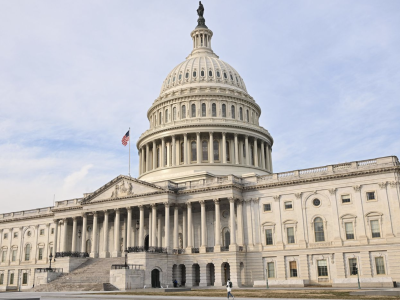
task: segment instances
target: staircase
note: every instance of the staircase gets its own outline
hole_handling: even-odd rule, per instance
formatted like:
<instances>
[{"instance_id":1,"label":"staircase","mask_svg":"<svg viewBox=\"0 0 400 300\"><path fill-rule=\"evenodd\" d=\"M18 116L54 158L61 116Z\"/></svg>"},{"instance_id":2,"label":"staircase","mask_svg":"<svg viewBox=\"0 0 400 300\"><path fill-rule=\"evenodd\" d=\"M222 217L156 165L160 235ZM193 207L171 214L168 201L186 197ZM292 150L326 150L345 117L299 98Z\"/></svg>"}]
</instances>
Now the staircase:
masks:
<instances>
[{"instance_id":1,"label":"staircase","mask_svg":"<svg viewBox=\"0 0 400 300\"><path fill-rule=\"evenodd\" d=\"M100 291L104 290L103 285L105 283L109 283L111 265L116 264L124 264L124 257L119 258L90 258L84 263L76 269L69 273L63 275L46 285L42 285L34 288L30 291L37 292L44 292L75 291Z\"/></svg>"}]
</instances>

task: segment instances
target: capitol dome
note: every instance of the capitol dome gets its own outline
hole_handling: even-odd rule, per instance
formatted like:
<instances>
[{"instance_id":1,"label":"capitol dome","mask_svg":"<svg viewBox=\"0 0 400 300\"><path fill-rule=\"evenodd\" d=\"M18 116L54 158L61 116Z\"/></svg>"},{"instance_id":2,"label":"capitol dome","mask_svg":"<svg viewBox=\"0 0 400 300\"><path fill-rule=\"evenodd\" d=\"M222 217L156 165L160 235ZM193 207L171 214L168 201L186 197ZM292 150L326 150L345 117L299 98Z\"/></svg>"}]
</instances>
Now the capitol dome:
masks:
<instances>
[{"instance_id":1,"label":"capitol dome","mask_svg":"<svg viewBox=\"0 0 400 300\"><path fill-rule=\"evenodd\" d=\"M213 51L211 45L213 33L206 25L203 17L199 17L197 27L190 33L193 43L193 49L185 61L179 64L168 74L163 82L159 96L148 110L147 116L151 127L141 135L137 143L140 157L139 178L154 183L168 180L179 182L188 178L199 179L206 179L211 176L231 175L242 176L246 174L266 175L272 172L272 148L273 140L268 131L259 125L261 110L257 103L248 93L243 79L233 67L221 60Z\"/></svg>"}]
</instances>

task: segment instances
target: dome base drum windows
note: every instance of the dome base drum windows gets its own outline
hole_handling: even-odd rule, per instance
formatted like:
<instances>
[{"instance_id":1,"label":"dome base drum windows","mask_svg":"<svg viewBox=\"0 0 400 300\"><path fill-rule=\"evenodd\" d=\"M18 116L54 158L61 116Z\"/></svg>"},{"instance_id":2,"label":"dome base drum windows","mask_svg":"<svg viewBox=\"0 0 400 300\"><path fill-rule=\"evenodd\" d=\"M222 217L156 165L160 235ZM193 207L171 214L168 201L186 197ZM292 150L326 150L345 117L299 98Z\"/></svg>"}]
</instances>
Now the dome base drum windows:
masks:
<instances>
[{"instance_id":1,"label":"dome base drum windows","mask_svg":"<svg viewBox=\"0 0 400 300\"><path fill-rule=\"evenodd\" d=\"M202 103L202 117L206 117L206 104L204 103Z\"/></svg>"}]
</instances>

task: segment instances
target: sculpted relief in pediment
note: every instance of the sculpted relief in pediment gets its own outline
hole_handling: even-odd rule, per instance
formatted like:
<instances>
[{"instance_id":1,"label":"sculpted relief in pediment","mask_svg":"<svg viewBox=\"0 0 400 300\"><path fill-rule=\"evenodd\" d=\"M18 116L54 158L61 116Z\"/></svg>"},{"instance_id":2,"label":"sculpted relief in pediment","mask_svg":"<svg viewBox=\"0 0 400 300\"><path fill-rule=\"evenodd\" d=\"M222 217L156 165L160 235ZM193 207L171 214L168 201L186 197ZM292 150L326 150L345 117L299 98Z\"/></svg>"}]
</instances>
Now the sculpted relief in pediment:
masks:
<instances>
[{"instance_id":1,"label":"sculpted relief in pediment","mask_svg":"<svg viewBox=\"0 0 400 300\"><path fill-rule=\"evenodd\" d=\"M134 194L133 189L133 184L130 182L125 182L125 180L124 180L119 184L117 184L115 185L110 198L116 198L130 196Z\"/></svg>"}]
</instances>

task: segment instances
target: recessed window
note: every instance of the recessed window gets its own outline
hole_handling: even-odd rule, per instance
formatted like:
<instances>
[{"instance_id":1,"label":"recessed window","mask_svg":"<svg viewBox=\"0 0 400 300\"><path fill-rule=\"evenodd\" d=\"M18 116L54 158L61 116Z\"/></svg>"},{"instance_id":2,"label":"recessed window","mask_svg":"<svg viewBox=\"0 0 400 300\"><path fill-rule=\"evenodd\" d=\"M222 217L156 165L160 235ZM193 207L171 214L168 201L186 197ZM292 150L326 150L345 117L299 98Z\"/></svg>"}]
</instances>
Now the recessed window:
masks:
<instances>
[{"instance_id":1,"label":"recessed window","mask_svg":"<svg viewBox=\"0 0 400 300\"><path fill-rule=\"evenodd\" d=\"M235 107L233 104L231 107L231 115L232 119L235 119Z\"/></svg>"},{"instance_id":2,"label":"recessed window","mask_svg":"<svg viewBox=\"0 0 400 300\"><path fill-rule=\"evenodd\" d=\"M243 110L241 106L239 109L239 117L242 122L243 120Z\"/></svg>"},{"instance_id":3,"label":"recessed window","mask_svg":"<svg viewBox=\"0 0 400 300\"><path fill-rule=\"evenodd\" d=\"M263 205L264 209L264 213L265 212L271 211L271 205L272 204L268 203Z\"/></svg>"},{"instance_id":4,"label":"recessed window","mask_svg":"<svg viewBox=\"0 0 400 300\"><path fill-rule=\"evenodd\" d=\"M287 230L287 240L288 244L294 244L295 242L294 231L294 227L288 227Z\"/></svg>"},{"instance_id":5,"label":"recessed window","mask_svg":"<svg viewBox=\"0 0 400 300\"><path fill-rule=\"evenodd\" d=\"M178 77L180 81L182 78L182 74L179 74L179 77Z\"/></svg>"},{"instance_id":6,"label":"recessed window","mask_svg":"<svg viewBox=\"0 0 400 300\"><path fill-rule=\"evenodd\" d=\"M14 238L18 238L18 232L14 232L13 236Z\"/></svg>"},{"instance_id":7,"label":"recessed window","mask_svg":"<svg viewBox=\"0 0 400 300\"><path fill-rule=\"evenodd\" d=\"M11 273L10 275L9 284L12 285L14 284L14 273Z\"/></svg>"},{"instance_id":8,"label":"recessed window","mask_svg":"<svg viewBox=\"0 0 400 300\"><path fill-rule=\"evenodd\" d=\"M227 78L227 73L224 72L224 78L227 79L228 77Z\"/></svg>"},{"instance_id":9,"label":"recessed window","mask_svg":"<svg viewBox=\"0 0 400 300\"><path fill-rule=\"evenodd\" d=\"M32 236L31 235L31 231L28 231L27 234L28 237Z\"/></svg>"},{"instance_id":10,"label":"recessed window","mask_svg":"<svg viewBox=\"0 0 400 300\"><path fill-rule=\"evenodd\" d=\"M186 72L185 77L186 79L189 78L189 72Z\"/></svg>"},{"instance_id":11,"label":"recessed window","mask_svg":"<svg viewBox=\"0 0 400 300\"><path fill-rule=\"evenodd\" d=\"M23 285L27 285L28 281L28 274L27 273L23 273L22 282Z\"/></svg>"},{"instance_id":12,"label":"recessed window","mask_svg":"<svg viewBox=\"0 0 400 300\"><path fill-rule=\"evenodd\" d=\"M370 222L371 228L372 239L373 238L379 238L381 237L379 221L377 220L371 220Z\"/></svg>"},{"instance_id":13,"label":"recessed window","mask_svg":"<svg viewBox=\"0 0 400 300\"><path fill-rule=\"evenodd\" d=\"M318 260L317 263L318 273L318 277L327 277L328 275L327 261L325 260Z\"/></svg>"},{"instance_id":14,"label":"recessed window","mask_svg":"<svg viewBox=\"0 0 400 300\"><path fill-rule=\"evenodd\" d=\"M237 83L239 82L237 76L235 76Z\"/></svg>"},{"instance_id":15,"label":"recessed window","mask_svg":"<svg viewBox=\"0 0 400 300\"><path fill-rule=\"evenodd\" d=\"M193 71L193 77L195 78L197 76L197 72L195 71Z\"/></svg>"},{"instance_id":16,"label":"recessed window","mask_svg":"<svg viewBox=\"0 0 400 300\"><path fill-rule=\"evenodd\" d=\"M354 240L354 231L353 222L346 222L345 225L346 239L349 240Z\"/></svg>"},{"instance_id":17,"label":"recessed window","mask_svg":"<svg viewBox=\"0 0 400 300\"><path fill-rule=\"evenodd\" d=\"M320 206L321 202L319 199L314 199L313 201L313 205L316 207Z\"/></svg>"},{"instance_id":18,"label":"recessed window","mask_svg":"<svg viewBox=\"0 0 400 300\"><path fill-rule=\"evenodd\" d=\"M290 277L297 277L297 262L295 261L291 261L290 263L289 261Z\"/></svg>"},{"instance_id":19,"label":"recessed window","mask_svg":"<svg viewBox=\"0 0 400 300\"><path fill-rule=\"evenodd\" d=\"M343 195L341 196L342 202L343 203L350 203L351 201L350 195Z\"/></svg>"},{"instance_id":20,"label":"recessed window","mask_svg":"<svg viewBox=\"0 0 400 300\"><path fill-rule=\"evenodd\" d=\"M214 161L219 161L219 142L216 140L214 140L213 143L213 149Z\"/></svg>"},{"instance_id":21,"label":"recessed window","mask_svg":"<svg viewBox=\"0 0 400 300\"><path fill-rule=\"evenodd\" d=\"M213 74L211 70L210 69L208 74L211 78L213 75Z\"/></svg>"},{"instance_id":22,"label":"recessed window","mask_svg":"<svg viewBox=\"0 0 400 300\"><path fill-rule=\"evenodd\" d=\"M204 103L202 103L202 117L206 117L206 104Z\"/></svg>"},{"instance_id":23,"label":"recessed window","mask_svg":"<svg viewBox=\"0 0 400 300\"><path fill-rule=\"evenodd\" d=\"M376 192L368 192L366 193L367 201L371 201L376 200L375 193Z\"/></svg>"},{"instance_id":24,"label":"recessed window","mask_svg":"<svg viewBox=\"0 0 400 300\"><path fill-rule=\"evenodd\" d=\"M216 117L216 105L214 102L212 105L212 117Z\"/></svg>"},{"instance_id":25,"label":"recessed window","mask_svg":"<svg viewBox=\"0 0 400 300\"><path fill-rule=\"evenodd\" d=\"M385 268L384 261L383 257L375 257L376 274L379 275L384 275L385 273Z\"/></svg>"},{"instance_id":26,"label":"recessed window","mask_svg":"<svg viewBox=\"0 0 400 300\"><path fill-rule=\"evenodd\" d=\"M268 262L267 265L267 270L268 278L275 278L274 262Z\"/></svg>"},{"instance_id":27,"label":"recessed window","mask_svg":"<svg viewBox=\"0 0 400 300\"><path fill-rule=\"evenodd\" d=\"M7 250L2 250L2 254L1 259L2 262L5 262L7 255Z\"/></svg>"},{"instance_id":28,"label":"recessed window","mask_svg":"<svg viewBox=\"0 0 400 300\"><path fill-rule=\"evenodd\" d=\"M17 249L12 249L11 256L12 263L13 262L17 261L16 260L17 254Z\"/></svg>"},{"instance_id":29,"label":"recessed window","mask_svg":"<svg viewBox=\"0 0 400 300\"><path fill-rule=\"evenodd\" d=\"M208 142L204 140L203 142L202 140L202 160L204 161L208 161Z\"/></svg>"},{"instance_id":30,"label":"recessed window","mask_svg":"<svg viewBox=\"0 0 400 300\"><path fill-rule=\"evenodd\" d=\"M233 77L231 73L230 76L230 77L233 82Z\"/></svg>"},{"instance_id":31,"label":"recessed window","mask_svg":"<svg viewBox=\"0 0 400 300\"><path fill-rule=\"evenodd\" d=\"M38 259L39 260L43 260L43 249L45 248L39 248Z\"/></svg>"},{"instance_id":32,"label":"recessed window","mask_svg":"<svg viewBox=\"0 0 400 300\"><path fill-rule=\"evenodd\" d=\"M186 118L186 107L184 104L181 109L181 118L184 119Z\"/></svg>"},{"instance_id":33,"label":"recessed window","mask_svg":"<svg viewBox=\"0 0 400 300\"><path fill-rule=\"evenodd\" d=\"M1 273L0 276L0 285L3 285L4 283L4 273Z\"/></svg>"},{"instance_id":34,"label":"recessed window","mask_svg":"<svg viewBox=\"0 0 400 300\"><path fill-rule=\"evenodd\" d=\"M222 104L222 117L226 118L224 117L226 117L226 105L224 104Z\"/></svg>"},{"instance_id":35,"label":"recessed window","mask_svg":"<svg viewBox=\"0 0 400 300\"><path fill-rule=\"evenodd\" d=\"M30 244L27 244L25 248L25 261L29 261L30 260L30 256L31 248Z\"/></svg>"},{"instance_id":36,"label":"recessed window","mask_svg":"<svg viewBox=\"0 0 400 300\"><path fill-rule=\"evenodd\" d=\"M289 210L293 209L293 205L292 201L288 201L284 202L284 204L285 210Z\"/></svg>"},{"instance_id":37,"label":"recessed window","mask_svg":"<svg viewBox=\"0 0 400 300\"><path fill-rule=\"evenodd\" d=\"M217 76L219 79L220 75L220 72L218 71L216 71Z\"/></svg>"},{"instance_id":38,"label":"recessed window","mask_svg":"<svg viewBox=\"0 0 400 300\"><path fill-rule=\"evenodd\" d=\"M43 236L44 234L44 229L40 229L40 235Z\"/></svg>"},{"instance_id":39,"label":"recessed window","mask_svg":"<svg viewBox=\"0 0 400 300\"><path fill-rule=\"evenodd\" d=\"M273 234L272 229L266 229L266 245L273 245Z\"/></svg>"},{"instance_id":40,"label":"recessed window","mask_svg":"<svg viewBox=\"0 0 400 300\"><path fill-rule=\"evenodd\" d=\"M175 75L173 78L173 82L175 82Z\"/></svg>"},{"instance_id":41,"label":"recessed window","mask_svg":"<svg viewBox=\"0 0 400 300\"><path fill-rule=\"evenodd\" d=\"M350 258L349 261L349 267L350 275L355 276L353 275L357 275L358 271L357 262L357 258Z\"/></svg>"},{"instance_id":42,"label":"recessed window","mask_svg":"<svg viewBox=\"0 0 400 300\"><path fill-rule=\"evenodd\" d=\"M192 141L191 144L191 161L193 161L193 162L197 160L197 145L195 141Z\"/></svg>"},{"instance_id":43,"label":"recessed window","mask_svg":"<svg viewBox=\"0 0 400 300\"><path fill-rule=\"evenodd\" d=\"M193 104L191 106L191 117L196 117L196 106L197 105Z\"/></svg>"},{"instance_id":44,"label":"recessed window","mask_svg":"<svg viewBox=\"0 0 400 300\"><path fill-rule=\"evenodd\" d=\"M51 228L51 234L54 234L54 228Z\"/></svg>"},{"instance_id":45,"label":"recessed window","mask_svg":"<svg viewBox=\"0 0 400 300\"><path fill-rule=\"evenodd\" d=\"M91 226L87 226L87 231L90 232L92 231L92 227Z\"/></svg>"},{"instance_id":46,"label":"recessed window","mask_svg":"<svg viewBox=\"0 0 400 300\"><path fill-rule=\"evenodd\" d=\"M201 76L204 77L205 75L205 74L204 70L201 70Z\"/></svg>"},{"instance_id":47,"label":"recessed window","mask_svg":"<svg viewBox=\"0 0 400 300\"><path fill-rule=\"evenodd\" d=\"M8 233L4 233L3 237L4 239L8 239Z\"/></svg>"}]
</instances>

